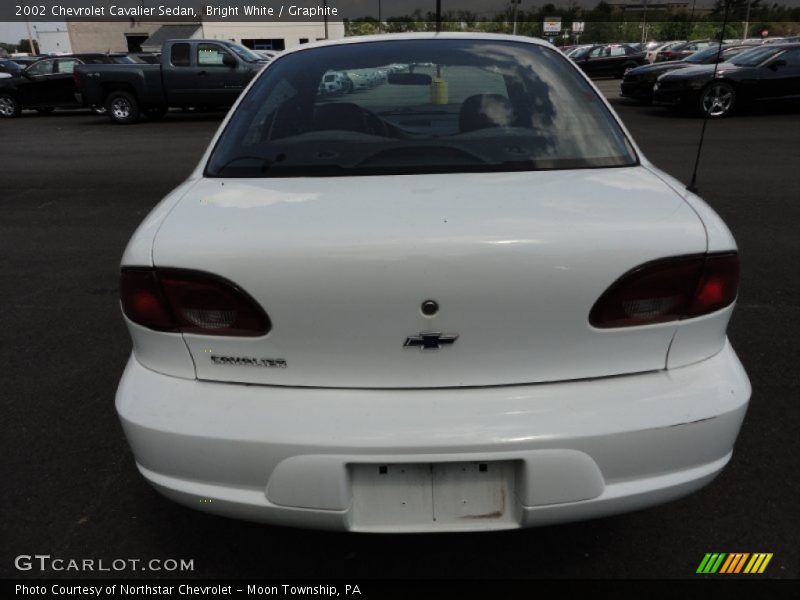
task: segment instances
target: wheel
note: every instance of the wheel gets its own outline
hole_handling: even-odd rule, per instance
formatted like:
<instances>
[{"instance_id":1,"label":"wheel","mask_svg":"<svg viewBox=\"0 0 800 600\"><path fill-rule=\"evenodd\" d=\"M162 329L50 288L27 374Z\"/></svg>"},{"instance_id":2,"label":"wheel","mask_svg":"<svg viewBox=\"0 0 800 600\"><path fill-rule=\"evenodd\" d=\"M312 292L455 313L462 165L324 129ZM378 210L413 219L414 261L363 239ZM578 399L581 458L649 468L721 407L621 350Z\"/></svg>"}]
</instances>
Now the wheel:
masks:
<instances>
[{"instance_id":1,"label":"wheel","mask_svg":"<svg viewBox=\"0 0 800 600\"><path fill-rule=\"evenodd\" d=\"M15 96L4 93L0 95L0 117L7 118L11 118L18 117L21 113L21 107Z\"/></svg>"},{"instance_id":2,"label":"wheel","mask_svg":"<svg viewBox=\"0 0 800 600\"><path fill-rule=\"evenodd\" d=\"M99 106L95 105L90 108L90 109L94 114L104 116L108 114L108 112L105 106Z\"/></svg>"},{"instance_id":3,"label":"wheel","mask_svg":"<svg viewBox=\"0 0 800 600\"><path fill-rule=\"evenodd\" d=\"M706 115L710 118L720 118L730 114L735 106L736 98L736 93L734 89L730 84L720 81L715 81L704 88L700 96L700 110L702 114Z\"/></svg>"},{"instance_id":4,"label":"wheel","mask_svg":"<svg viewBox=\"0 0 800 600\"><path fill-rule=\"evenodd\" d=\"M138 101L132 94L122 91L114 91L106 99L106 107L108 115L113 123L120 124L131 124L137 122L140 116L140 109Z\"/></svg>"},{"instance_id":5,"label":"wheel","mask_svg":"<svg viewBox=\"0 0 800 600\"><path fill-rule=\"evenodd\" d=\"M149 107L143 110L145 116L150 120L160 120L166 115L167 111L167 107L158 106L156 107Z\"/></svg>"},{"instance_id":6,"label":"wheel","mask_svg":"<svg viewBox=\"0 0 800 600\"><path fill-rule=\"evenodd\" d=\"M54 107L41 107L34 109L41 114L45 115L49 115L50 114L54 111Z\"/></svg>"}]
</instances>

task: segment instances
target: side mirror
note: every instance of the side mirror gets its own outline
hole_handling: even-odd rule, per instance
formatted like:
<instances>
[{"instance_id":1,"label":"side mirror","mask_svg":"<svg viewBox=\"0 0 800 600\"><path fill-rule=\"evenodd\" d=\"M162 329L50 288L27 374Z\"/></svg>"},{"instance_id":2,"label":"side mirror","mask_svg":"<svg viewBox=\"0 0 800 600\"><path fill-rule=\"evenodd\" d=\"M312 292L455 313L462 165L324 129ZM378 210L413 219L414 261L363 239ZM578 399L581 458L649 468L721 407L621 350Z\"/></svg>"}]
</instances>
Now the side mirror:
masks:
<instances>
[{"instance_id":1,"label":"side mirror","mask_svg":"<svg viewBox=\"0 0 800 600\"><path fill-rule=\"evenodd\" d=\"M235 68L238 64L235 58L229 54L227 54L227 53L223 55L223 64L231 68Z\"/></svg>"},{"instance_id":2,"label":"side mirror","mask_svg":"<svg viewBox=\"0 0 800 600\"><path fill-rule=\"evenodd\" d=\"M780 59L769 64L768 67L769 68L774 71L787 65L787 61Z\"/></svg>"}]
</instances>

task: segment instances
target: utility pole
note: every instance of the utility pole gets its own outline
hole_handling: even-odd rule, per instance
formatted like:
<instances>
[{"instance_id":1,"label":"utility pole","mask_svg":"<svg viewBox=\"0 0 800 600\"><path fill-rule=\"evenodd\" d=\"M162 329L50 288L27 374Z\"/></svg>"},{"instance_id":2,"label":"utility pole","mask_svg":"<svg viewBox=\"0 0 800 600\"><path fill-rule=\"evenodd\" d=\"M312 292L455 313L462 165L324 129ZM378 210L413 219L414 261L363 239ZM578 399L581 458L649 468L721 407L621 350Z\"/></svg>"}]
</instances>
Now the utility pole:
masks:
<instances>
[{"instance_id":1,"label":"utility pole","mask_svg":"<svg viewBox=\"0 0 800 600\"><path fill-rule=\"evenodd\" d=\"M517 19L518 17L518 7L522 0L511 0L513 7L513 35L517 35L518 27Z\"/></svg>"},{"instance_id":2,"label":"utility pole","mask_svg":"<svg viewBox=\"0 0 800 600\"><path fill-rule=\"evenodd\" d=\"M32 34L29 19L26 17L25 21L27 30L29 45L30 55L34 55L38 54L34 47L33 35Z\"/></svg>"},{"instance_id":3,"label":"utility pole","mask_svg":"<svg viewBox=\"0 0 800 600\"><path fill-rule=\"evenodd\" d=\"M327 4L327 0L323 0L324 16L324 40L328 40L329 36L328 31L328 27Z\"/></svg>"},{"instance_id":4,"label":"utility pole","mask_svg":"<svg viewBox=\"0 0 800 600\"><path fill-rule=\"evenodd\" d=\"M436 33L441 32L441 0L437 0L436 3Z\"/></svg>"},{"instance_id":5,"label":"utility pole","mask_svg":"<svg viewBox=\"0 0 800 600\"><path fill-rule=\"evenodd\" d=\"M751 0L748 0L747 4L746 15L746 20L744 26L743 36L742 41L746 40L748 36L750 11L751 5Z\"/></svg>"},{"instance_id":6,"label":"utility pole","mask_svg":"<svg viewBox=\"0 0 800 600\"><path fill-rule=\"evenodd\" d=\"M642 37L641 41L643 44L646 42L647 20L647 0L644 0L643 3L644 10L643 11L643 17L641 26L642 30Z\"/></svg>"},{"instance_id":7,"label":"utility pole","mask_svg":"<svg viewBox=\"0 0 800 600\"><path fill-rule=\"evenodd\" d=\"M378 0L378 21L379 33L382 33L382 0Z\"/></svg>"}]
</instances>

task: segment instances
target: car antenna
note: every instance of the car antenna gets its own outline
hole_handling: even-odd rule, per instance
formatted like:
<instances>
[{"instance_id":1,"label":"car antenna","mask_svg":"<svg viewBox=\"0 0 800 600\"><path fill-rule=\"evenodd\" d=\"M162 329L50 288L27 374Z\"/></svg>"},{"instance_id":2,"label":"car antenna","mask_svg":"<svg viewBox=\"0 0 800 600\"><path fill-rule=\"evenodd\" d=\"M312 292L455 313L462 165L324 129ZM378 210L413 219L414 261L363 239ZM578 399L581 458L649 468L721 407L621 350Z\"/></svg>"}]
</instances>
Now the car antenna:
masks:
<instances>
[{"instance_id":1,"label":"car antenna","mask_svg":"<svg viewBox=\"0 0 800 600\"><path fill-rule=\"evenodd\" d=\"M697 182L697 174L709 116L707 111L704 108L703 122L694 167L690 183L685 188L692 193L698 193ZM734 1L732 0L724 0L725 4L725 8L719 42L718 50L712 77L712 82L716 79L718 68L722 53L726 27L728 22L730 4Z\"/></svg>"}]
</instances>

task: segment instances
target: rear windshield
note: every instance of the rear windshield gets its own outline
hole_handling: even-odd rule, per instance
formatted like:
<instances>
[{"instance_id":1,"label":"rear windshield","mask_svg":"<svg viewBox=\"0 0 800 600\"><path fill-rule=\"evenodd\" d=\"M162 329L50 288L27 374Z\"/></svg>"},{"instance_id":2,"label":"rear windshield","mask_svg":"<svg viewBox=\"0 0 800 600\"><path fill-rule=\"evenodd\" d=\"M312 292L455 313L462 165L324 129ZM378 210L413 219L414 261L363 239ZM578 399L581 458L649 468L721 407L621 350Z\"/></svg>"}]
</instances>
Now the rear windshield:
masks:
<instances>
[{"instance_id":1,"label":"rear windshield","mask_svg":"<svg viewBox=\"0 0 800 600\"><path fill-rule=\"evenodd\" d=\"M356 175L533 170L629 166L637 163L635 152L603 102L571 63L556 51L526 43L486 40L448 40L385 41L313 48L280 57L261 76L239 106L215 147L206 169L206 176L220 177L352 176ZM344 84L333 88L321 84L332 75L340 76Z\"/></svg>"},{"instance_id":2,"label":"rear windshield","mask_svg":"<svg viewBox=\"0 0 800 600\"><path fill-rule=\"evenodd\" d=\"M0 60L0 72L16 73L22 70L22 67L16 63L10 60Z\"/></svg>"},{"instance_id":3,"label":"rear windshield","mask_svg":"<svg viewBox=\"0 0 800 600\"><path fill-rule=\"evenodd\" d=\"M262 58L244 46L234 43L230 43L226 45L230 49L239 56L239 57L248 62L256 62L262 60Z\"/></svg>"},{"instance_id":4,"label":"rear windshield","mask_svg":"<svg viewBox=\"0 0 800 600\"><path fill-rule=\"evenodd\" d=\"M709 47L694 53L685 59L686 62L695 63L701 64L708 60L711 60L712 58L717 56L720 52L719 46L715 46L713 47Z\"/></svg>"},{"instance_id":5,"label":"rear windshield","mask_svg":"<svg viewBox=\"0 0 800 600\"><path fill-rule=\"evenodd\" d=\"M758 47L754 49L744 52L733 59L729 62L738 66L757 66L769 58L780 52L783 49L779 47Z\"/></svg>"}]
</instances>

